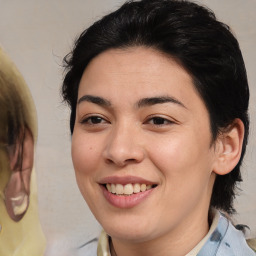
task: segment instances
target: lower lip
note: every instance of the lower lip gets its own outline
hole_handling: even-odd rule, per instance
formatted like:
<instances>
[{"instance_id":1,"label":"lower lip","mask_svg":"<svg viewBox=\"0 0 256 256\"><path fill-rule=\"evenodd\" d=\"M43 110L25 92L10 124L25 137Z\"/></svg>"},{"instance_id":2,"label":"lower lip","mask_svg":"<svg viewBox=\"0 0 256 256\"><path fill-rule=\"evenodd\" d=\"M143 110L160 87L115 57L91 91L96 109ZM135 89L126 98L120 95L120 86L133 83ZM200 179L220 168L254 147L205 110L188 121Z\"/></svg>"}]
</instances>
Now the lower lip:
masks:
<instances>
[{"instance_id":1,"label":"lower lip","mask_svg":"<svg viewBox=\"0 0 256 256\"><path fill-rule=\"evenodd\" d=\"M107 201L112 205L119 208L130 208L134 207L142 202L152 193L155 188L150 189L143 192L141 192L134 194L126 196L122 195L118 195L110 193L105 187L101 185L103 192L103 194Z\"/></svg>"}]
</instances>

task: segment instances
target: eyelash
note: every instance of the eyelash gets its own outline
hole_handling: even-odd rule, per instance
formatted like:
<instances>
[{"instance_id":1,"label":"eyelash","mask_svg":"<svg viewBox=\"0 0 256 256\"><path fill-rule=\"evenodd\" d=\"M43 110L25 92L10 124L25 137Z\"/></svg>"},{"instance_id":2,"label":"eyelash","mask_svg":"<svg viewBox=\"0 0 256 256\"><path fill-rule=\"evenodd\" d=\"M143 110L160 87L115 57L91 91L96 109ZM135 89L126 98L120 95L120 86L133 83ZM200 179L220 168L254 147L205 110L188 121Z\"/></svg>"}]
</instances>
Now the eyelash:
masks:
<instances>
[{"instance_id":1,"label":"eyelash","mask_svg":"<svg viewBox=\"0 0 256 256\"><path fill-rule=\"evenodd\" d=\"M170 125L174 123L174 121L172 121L163 117L157 116L153 116L155 117L151 117L147 119L144 123L148 124L146 123L148 123L152 125L160 127L163 126ZM161 122L163 123L159 123L159 121ZM151 123L152 122L154 123Z\"/></svg>"},{"instance_id":2,"label":"eyelash","mask_svg":"<svg viewBox=\"0 0 256 256\"><path fill-rule=\"evenodd\" d=\"M106 121L103 117L94 115L95 116L90 116L85 118L80 122L81 124L96 125L104 123L110 123ZM96 120L100 121L101 122L97 122ZM102 122L103 121L105 122Z\"/></svg>"}]
</instances>

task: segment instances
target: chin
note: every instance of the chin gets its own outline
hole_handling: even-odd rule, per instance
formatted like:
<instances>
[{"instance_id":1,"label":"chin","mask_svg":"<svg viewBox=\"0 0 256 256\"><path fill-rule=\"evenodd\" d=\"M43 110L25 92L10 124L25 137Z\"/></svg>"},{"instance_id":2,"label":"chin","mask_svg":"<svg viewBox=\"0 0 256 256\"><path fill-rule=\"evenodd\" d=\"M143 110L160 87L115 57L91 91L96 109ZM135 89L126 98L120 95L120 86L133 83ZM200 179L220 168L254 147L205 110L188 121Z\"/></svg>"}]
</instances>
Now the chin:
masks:
<instances>
[{"instance_id":1,"label":"chin","mask_svg":"<svg viewBox=\"0 0 256 256\"><path fill-rule=\"evenodd\" d=\"M147 221L145 217L144 216L144 221L138 218L135 220L134 218L130 220L121 217L119 220L114 220L110 222L105 222L101 223L106 233L113 238L120 240L124 240L132 242L144 242L153 238L151 235L155 233L153 228L152 221ZM151 223L150 225L148 224Z\"/></svg>"},{"instance_id":2,"label":"chin","mask_svg":"<svg viewBox=\"0 0 256 256\"><path fill-rule=\"evenodd\" d=\"M115 239L128 241L131 242L136 243L145 242L151 239L152 239L150 232L146 232L145 230L132 230L134 229L126 230L128 229L120 230L114 230L112 229L108 232L106 231L108 235Z\"/></svg>"}]
</instances>

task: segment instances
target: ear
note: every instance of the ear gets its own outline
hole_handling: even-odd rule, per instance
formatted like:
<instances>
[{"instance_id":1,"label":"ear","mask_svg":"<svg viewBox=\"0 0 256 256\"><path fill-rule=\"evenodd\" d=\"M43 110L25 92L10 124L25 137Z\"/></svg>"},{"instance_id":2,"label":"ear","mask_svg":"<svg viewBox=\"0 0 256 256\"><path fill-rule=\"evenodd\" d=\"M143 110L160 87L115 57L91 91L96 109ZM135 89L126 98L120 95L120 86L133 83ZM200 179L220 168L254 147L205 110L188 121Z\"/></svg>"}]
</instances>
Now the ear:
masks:
<instances>
[{"instance_id":1,"label":"ear","mask_svg":"<svg viewBox=\"0 0 256 256\"><path fill-rule=\"evenodd\" d=\"M28 208L29 202L30 186L30 182L33 165L34 153L34 144L33 137L30 131L26 127L24 134L23 142L21 139L21 143L17 145L14 152L10 156L10 161L11 175L8 183L4 190L6 208L9 215L14 221L19 221L23 217L26 212Z\"/></svg>"},{"instance_id":2,"label":"ear","mask_svg":"<svg viewBox=\"0 0 256 256\"><path fill-rule=\"evenodd\" d=\"M232 171L240 160L242 149L244 134L244 126L243 122L239 119L235 119L232 124L225 129L219 136L216 142L215 148L216 150L216 161L215 161L213 170L216 174L220 175L224 175Z\"/></svg>"}]
</instances>

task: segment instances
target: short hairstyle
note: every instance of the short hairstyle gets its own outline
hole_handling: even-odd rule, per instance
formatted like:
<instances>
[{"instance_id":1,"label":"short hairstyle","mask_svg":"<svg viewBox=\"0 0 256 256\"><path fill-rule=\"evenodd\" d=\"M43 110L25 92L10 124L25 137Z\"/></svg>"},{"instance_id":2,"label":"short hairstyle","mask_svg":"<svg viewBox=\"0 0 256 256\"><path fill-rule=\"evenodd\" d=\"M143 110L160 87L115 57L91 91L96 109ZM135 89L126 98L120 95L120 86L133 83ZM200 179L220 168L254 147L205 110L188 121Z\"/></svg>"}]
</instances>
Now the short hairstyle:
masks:
<instances>
[{"instance_id":1,"label":"short hairstyle","mask_svg":"<svg viewBox=\"0 0 256 256\"><path fill-rule=\"evenodd\" d=\"M64 58L66 73L63 83L62 90L63 99L68 103L71 109L70 122L71 134L73 131L75 119L78 89L81 77L88 63L97 55L109 49L123 49L135 46L142 46L154 48L177 61L191 76L195 87L205 104L209 113L213 143L224 129L229 127L236 118L242 119L245 129L241 158L232 172L222 176L217 176L213 189L210 205L231 214L235 212L233 202L236 192L236 183L242 181L240 169L247 143L249 128L248 108L249 98L249 91L247 77L243 58L237 41L228 26L217 20L212 11L189 1L181 0L142 0L140 1L129 1L125 3L117 10L105 16L84 31L76 41L72 52Z\"/></svg>"}]
</instances>

